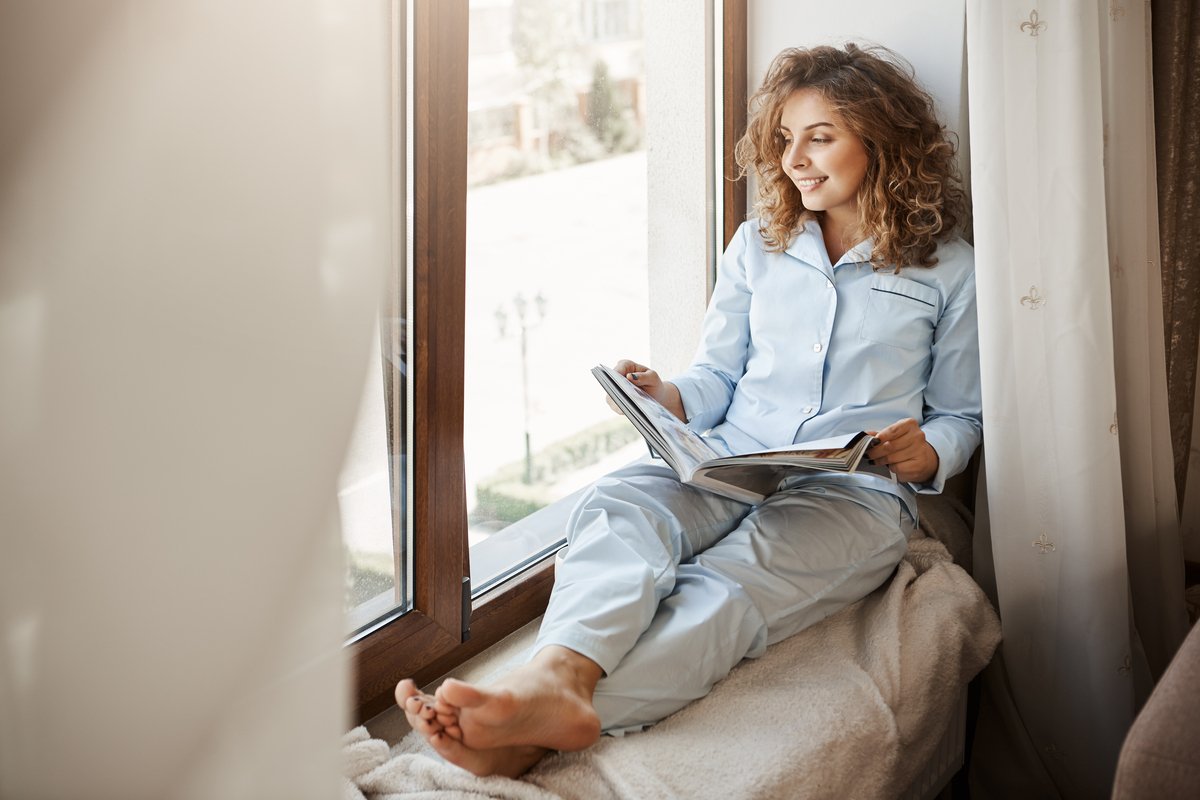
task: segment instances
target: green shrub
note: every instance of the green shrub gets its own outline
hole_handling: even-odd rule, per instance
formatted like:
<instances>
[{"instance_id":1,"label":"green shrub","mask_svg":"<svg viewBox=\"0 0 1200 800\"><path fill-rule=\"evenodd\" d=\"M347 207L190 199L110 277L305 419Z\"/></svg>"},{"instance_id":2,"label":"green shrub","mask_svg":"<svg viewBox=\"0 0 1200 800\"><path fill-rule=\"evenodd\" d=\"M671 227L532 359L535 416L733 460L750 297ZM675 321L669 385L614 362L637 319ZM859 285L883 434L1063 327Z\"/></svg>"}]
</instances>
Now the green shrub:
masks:
<instances>
[{"instance_id":1,"label":"green shrub","mask_svg":"<svg viewBox=\"0 0 1200 800\"><path fill-rule=\"evenodd\" d=\"M577 471L595 463L640 437L636 430L624 419L613 418L550 445L533 455L530 483L524 482L525 468L524 458L506 465L476 484L477 505L470 515L476 520L496 520L512 524L554 501L553 487Z\"/></svg>"}]
</instances>

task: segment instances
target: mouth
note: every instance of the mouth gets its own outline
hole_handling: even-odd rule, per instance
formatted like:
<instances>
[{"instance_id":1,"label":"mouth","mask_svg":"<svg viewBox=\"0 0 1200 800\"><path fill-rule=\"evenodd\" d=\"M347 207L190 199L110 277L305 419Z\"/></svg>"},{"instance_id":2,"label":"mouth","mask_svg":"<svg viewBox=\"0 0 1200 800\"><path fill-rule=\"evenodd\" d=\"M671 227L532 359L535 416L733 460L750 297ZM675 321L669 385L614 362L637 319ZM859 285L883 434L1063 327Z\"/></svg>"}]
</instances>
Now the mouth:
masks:
<instances>
[{"instance_id":1,"label":"mouth","mask_svg":"<svg viewBox=\"0 0 1200 800\"><path fill-rule=\"evenodd\" d=\"M801 191L807 191L815 188L828 180L828 176L816 178L795 179L795 183Z\"/></svg>"}]
</instances>

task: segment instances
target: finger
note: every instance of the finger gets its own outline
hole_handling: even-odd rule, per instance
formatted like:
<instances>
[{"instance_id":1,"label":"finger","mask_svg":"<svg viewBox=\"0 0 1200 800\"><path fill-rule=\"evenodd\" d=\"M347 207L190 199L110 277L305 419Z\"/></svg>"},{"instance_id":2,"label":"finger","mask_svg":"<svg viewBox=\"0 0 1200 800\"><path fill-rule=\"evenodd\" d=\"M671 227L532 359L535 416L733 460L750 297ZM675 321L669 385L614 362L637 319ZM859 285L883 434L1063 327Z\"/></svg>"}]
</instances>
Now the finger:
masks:
<instances>
[{"instance_id":1,"label":"finger","mask_svg":"<svg viewBox=\"0 0 1200 800\"><path fill-rule=\"evenodd\" d=\"M626 376L632 372L638 372L645 371L649 368L641 364L627 359L622 359L615 364L614 371Z\"/></svg>"},{"instance_id":2,"label":"finger","mask_svg":"<svg viewBox=\"0 0 1200 800\"><path fill-rule=\"evenodd\" d=\"M636 385L645 389L650 389L659 386L661 383L657 372L647 368L642 371L630 373L627 377Z\"/></svg>"},{"instance_id":3,"label":"finger","mask_svg":"<svg viewBox=\"0 0 1200 800\"><path fill-rule=\"evenodd\" d=\"M915 419L907 418L896 422L879 431L875 436L883 442L891 441L901 436L905 433L913 430L919 428Z\"/></svg>"},{"instance_id":4,"label":"finger","mask_svg":"<svg viewBox=\"0 0 1200 800\"><path fill-rule=\"evenodd\" d=\"M612 399L612 398L606 395L605 398L609 407L615 412L620 415L624 415L623 411Z\"/></svg>"},{"instance_id":5,"label":"finger","mask_svg":"<svg viewBox=\"0 0 1200 800\"><path fill-rule=\"evenodd\" d=\"M883 464L887 463L887 459L895 452L895 445L890 441L881 441L881 443L868 450L867 455L872 462L878 464Z\"/></svg>"}]
</instances>

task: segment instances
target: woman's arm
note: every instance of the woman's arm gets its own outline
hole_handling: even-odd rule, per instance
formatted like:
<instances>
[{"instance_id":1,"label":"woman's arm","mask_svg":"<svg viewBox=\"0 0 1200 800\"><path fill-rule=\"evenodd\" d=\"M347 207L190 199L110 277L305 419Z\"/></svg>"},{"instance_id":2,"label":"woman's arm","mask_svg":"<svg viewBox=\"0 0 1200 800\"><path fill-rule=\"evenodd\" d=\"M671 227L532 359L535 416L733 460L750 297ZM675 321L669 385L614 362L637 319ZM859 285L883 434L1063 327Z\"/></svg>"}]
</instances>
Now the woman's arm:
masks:
<instances>
[{"instance_id":1,"label":"woman's arm","mask_svg":"<svg viewBox=\"0 0 1200 800\"><path fill-rule=\"evenodd\" d=\"M945 480L963 470L982 439L982 410L979 365L979 343L976 313L975 276L972 268L949 299L934 332L930 375L924 391L924 410L921 428L927 444L932 447L938 458L933 474L922 480L912 481L919 492L940 493ZM945 254L947 258L973 260L973 253L965 243L958 243L958 252Z\"/></svg>"},{"instance_id":2,"label":"woman's arm","mask_svg":"<svg viewBox=\"0 0 1200 800\"><path fill-rule=\"evenodd\" d=\"M703 324L700 344L691 366L681 374L672 378L690 417L686 420L692 428L702 431L717 425L724 419L738 382L745 372L750 340L749 318L752 294L746 271L746 257L757 221L744 222L730 242L719 263L717 278Z\"/></svg>"}]
</instances>

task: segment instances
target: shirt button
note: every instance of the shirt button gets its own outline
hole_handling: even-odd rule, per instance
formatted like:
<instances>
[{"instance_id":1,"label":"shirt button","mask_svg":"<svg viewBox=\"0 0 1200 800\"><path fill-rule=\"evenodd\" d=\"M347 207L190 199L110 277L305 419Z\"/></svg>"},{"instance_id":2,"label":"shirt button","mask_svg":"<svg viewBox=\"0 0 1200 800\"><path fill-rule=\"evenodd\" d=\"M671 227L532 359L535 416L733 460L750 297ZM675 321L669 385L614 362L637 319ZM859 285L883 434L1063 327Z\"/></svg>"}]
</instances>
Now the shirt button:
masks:
<instances>
[{"instance_id":1,"label":"shirt button","mask_svg":"<svg viewBox=\"0 0 1200 800\"><path fill-rule=\"evenodd\" d=\"M822 347L821 343L817 343L813 345L813 352L817 353L821 352L822 348Z\"/></svg>"}]
</instances>

